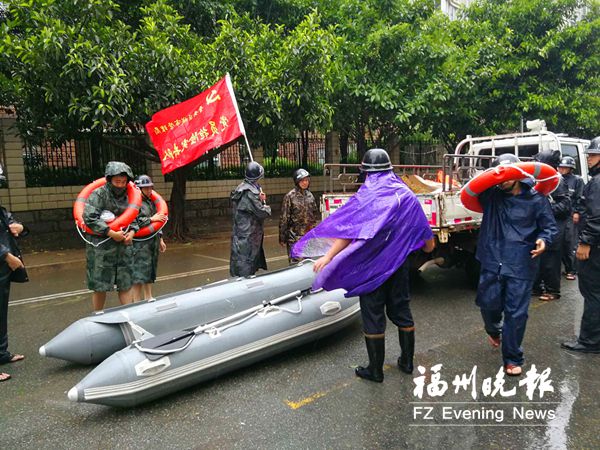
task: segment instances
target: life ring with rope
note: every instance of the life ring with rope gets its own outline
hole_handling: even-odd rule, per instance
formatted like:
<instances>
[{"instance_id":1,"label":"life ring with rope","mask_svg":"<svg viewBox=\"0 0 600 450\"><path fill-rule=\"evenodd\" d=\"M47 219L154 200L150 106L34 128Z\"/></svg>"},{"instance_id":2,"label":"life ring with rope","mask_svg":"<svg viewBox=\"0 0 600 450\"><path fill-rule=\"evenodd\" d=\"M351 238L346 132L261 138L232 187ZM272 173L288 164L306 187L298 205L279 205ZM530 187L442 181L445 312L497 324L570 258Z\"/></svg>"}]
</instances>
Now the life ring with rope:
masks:
<instances>
[{"instance_id":1,"label":"life ring with rope","mask_svg":"<svg viewBox=\"0 0 600 450\"><path fill-rule=\"evenodd\" d=\"M138 215L142 200L142 196L140 191L132 181L127 183L126 191L128 200L128 206L124 212L108 224L109 228L114 231L118 231L124 229L129 226ZM105 185L107 181L105 177L102 177L89 184L78 194L73 207L73 215L78 228L88 234L98 235L86 225L83 219L83 213L85 206L87 200L93 191Z\"/></svg>"},{"instance_id":2,"label":"life ring with rope","mask_svg":"<svg viewBox=\"0 0 600 450\"><path fill-rule=\"evenodd\" d=\"M530 178L536 180L535 190L544 195L549 195L557 188L560 181L560 176L554 168L547 164L539 162L521 162L517 163L502 165L488 169L471 180L462 188L460 195L461 203L468 209L475 212L483 212L483 208L478 199L479 195L486 190L505 181L518 180L526 178Z\"/></svg>"},{"instance_id":3,"label":"life ring with rope","mask_svg":"<svg viewBox=\"0 0 600 450\"><path fill-rule=\"evenodd\" d=\"M144 227L140 228L135 234L135 238L145 237L156 233L162 229L168 221L166 220L164 221L155 221ZM168 206L165 200L156 192L153 189L149 199L156 205L157 213L162 215L168 216Z\"/></svg>"}]
</instances>

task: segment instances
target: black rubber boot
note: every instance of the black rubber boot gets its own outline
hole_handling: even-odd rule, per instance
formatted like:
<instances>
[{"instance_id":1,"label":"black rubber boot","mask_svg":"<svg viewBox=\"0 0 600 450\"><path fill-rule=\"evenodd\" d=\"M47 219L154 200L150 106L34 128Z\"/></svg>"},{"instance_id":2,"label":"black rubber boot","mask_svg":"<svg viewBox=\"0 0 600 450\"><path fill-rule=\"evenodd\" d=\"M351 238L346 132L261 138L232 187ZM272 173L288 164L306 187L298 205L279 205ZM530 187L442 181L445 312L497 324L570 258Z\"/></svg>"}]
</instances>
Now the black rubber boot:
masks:
<instances>
[{"instance_id":1,"label":"black rubber boot","mask_svg":"<svg viewBox=\"0 0 600 450\"><path fill-rule=\"evenodd\" d=\"M398 366L401 371L408 374L412 374L414 369L413 364L414 353L415 339L415 330L406 331L399 328L398 330L399 334L399 340L401 351L401 355L398 359Z\"/></svg>"},{"instance_id":2,"label":"black rubber boot","mask_svg":"<svg viewBox=\"0 0 600 450\"><path fill-rule=\"evenodd\" d=\"M383 371L383 367L385 352L385 340L383 337L379 338L371 338L365 336L365 340L369 359L369 365L367 368L360 366L355 369L356 376L368 380L381 383L384 378Z\"/></svg>"}]
</instances>

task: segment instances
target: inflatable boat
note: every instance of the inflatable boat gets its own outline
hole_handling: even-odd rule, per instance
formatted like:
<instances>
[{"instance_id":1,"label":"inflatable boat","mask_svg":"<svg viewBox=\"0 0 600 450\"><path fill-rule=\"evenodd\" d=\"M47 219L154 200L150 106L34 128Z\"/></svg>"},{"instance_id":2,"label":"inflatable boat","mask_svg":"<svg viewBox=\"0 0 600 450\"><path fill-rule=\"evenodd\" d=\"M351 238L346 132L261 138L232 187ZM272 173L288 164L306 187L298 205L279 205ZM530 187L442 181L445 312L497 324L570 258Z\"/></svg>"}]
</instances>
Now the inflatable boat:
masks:
<instances>
[{"instance_id":1,"label":"inflatable boat","mask_svg":"<svg viewBox=\"0 0 600 450\"><path fill-rule=\"evenodd\" d=\"M265 301L269 301L295 290L303 292L310 290L314 277L312 260L305 260L291 267L248 278L231 278L200 287L160 297L155 300L145 301L101 311L76 321L39 349L40 355L82 364L96 364L135 341L152 337L173 330L178 330L194 326L199 323L208 323L231 315Z\"/></svg>"},{"instance_id":2,"label":"inflatable boat","mask_svg":"<svg viewBox=\"0 0 600 450\"><path fill-rule=\"evenodd\" d=\"M174 331L148 339L138 341L115 353L100 364L67 393L70 401L93 403L121 407L127 407L150 401L245 366L334 332L349 324L359 316L360 307L358 297L344 298L345 290L340 290L303 294L298 290L211 323L180 331Z\"/></svg>"}]
</instances>

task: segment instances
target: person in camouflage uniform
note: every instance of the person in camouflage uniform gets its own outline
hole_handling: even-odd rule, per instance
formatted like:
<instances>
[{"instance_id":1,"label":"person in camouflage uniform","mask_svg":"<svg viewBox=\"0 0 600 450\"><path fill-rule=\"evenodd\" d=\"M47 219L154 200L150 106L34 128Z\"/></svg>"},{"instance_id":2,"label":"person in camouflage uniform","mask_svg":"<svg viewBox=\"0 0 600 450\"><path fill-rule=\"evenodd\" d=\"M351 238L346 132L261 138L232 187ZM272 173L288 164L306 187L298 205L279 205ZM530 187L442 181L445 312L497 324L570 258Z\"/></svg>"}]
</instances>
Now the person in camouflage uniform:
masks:
<instances>
[{"instance_id":1,"label":"person in camouflage uniform","mask_svg":"<svg viewBox=\"0 0 600 450\"><path fill-rule=\"evenodd\" d=\"M138 301L143 299L147 300L152 298L152 284L156 280L157 267L159 252L166 252L166 245L162 237L162 230L151 236L138 239L134 239L133 246L134 261L133 272L133 302ZM151 199L152 190L154 185L151 178L147 175L141 175L136 179L135 183L142 192L142 203L140 208L140 212L136 219L139 227L142 228L153 222L161 221L163 222L167 220L167 215L157 213L157 209L155 204Z\"/></svg>"},{"instance_id":2,"label":"person in camouflage uniform","mask_svg":"<svg viewBox=\"0 0 600 450\"><path fill-rule=\"evenodd\" d=\"M283 246L287 246L288 258L290 264L300 261L300 259L292 258L291 251L294 244L317 224L318 211L315 199L313 195L309 190L310 180L310 176L309 172L301 168L293 172L292 178L295 184L294 189L287 193L283 200L279 225L279 243Z\"/></svg>"},{"instance_id":3,"label":"person in camouflage uniform","mask_svg":"<svg viewBox=\"0 0 600 450\"><path fill-rule=\"evenodd\" d=\"M231 242L230 271L231 275L247 277L255 274L258 269L267 269L266 260L263 247L264 229L264 220L271 215L271 208L265 204L266 197L257 181L264 176L264 168L256 162L250 162L246 168L244 181L238 185L231 195L231 199L233 206L233 230Z\"/></svg>"},{"instance_id":4,"label":"person in camouflage uniform","mask_svg":"<svg viewBox=\"0 0 600 450\"><path fill-rule=\"evenodd\" d=\"M92 192L86 201L83 214L84 223L96 234L87 236L88 242L86 247L87 267L87 284L89 289L93 291L92 299L94 311L103 310L106 298L106 292L113 290L116 284L119 298L121 304L131 303L131 294L133 266L133 251L132 242L134 234L139 228L136 219L132 222L127 231L112 231L107 223L113 216L118 217L129 207L126 191L127 182L133 180L133 174L129 166L124 163L112 161L107 164L105 171L106 184Z\"/></svg>"}]
</instances>

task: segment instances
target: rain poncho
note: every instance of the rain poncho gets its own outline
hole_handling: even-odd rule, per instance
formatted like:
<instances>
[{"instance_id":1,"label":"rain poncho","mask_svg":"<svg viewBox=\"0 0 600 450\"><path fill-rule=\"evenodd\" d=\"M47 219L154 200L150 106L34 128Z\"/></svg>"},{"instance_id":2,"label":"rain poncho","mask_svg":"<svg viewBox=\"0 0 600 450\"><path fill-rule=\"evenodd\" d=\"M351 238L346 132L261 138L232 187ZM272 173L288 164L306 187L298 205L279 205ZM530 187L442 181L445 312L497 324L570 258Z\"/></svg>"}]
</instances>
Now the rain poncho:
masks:
<instances>
[{"instance_id":1,"label":"rain poncho","mask_svg":"<svg viewBox=\"0 0 600 450\"><path fill-rule=\"evenodd\" d=\"M260 188L257 183L249 180L245 180L231 193L231 199L233 206L233 230L231 242L230 271L231 276L246 276L254 275L258 270L267 268L266 260L263 248L264 228L263 221L272 214L269 206L263 205L259 198Z\"/></svg>"},{"instance_id":2,"label":"rain poncho","mask_svg":"<svg viewBox=\"0 0 600 450\"><path fill-rule=\"evenodd\" d=\"M347 290L347 297L365 294L373 291L385 282L403 263L411 252L422 247L425 241L433 236L426 217L414 193L391 171L370 173L364 184L352 198L341 208L304 236L295 246L292 253L293 257L313 258L325 254L336 238L353 240L350 245L338 254L317 276L313 285L313 289L323 288L329 290L340 288Z\"/></svg>"}]
</instances>

